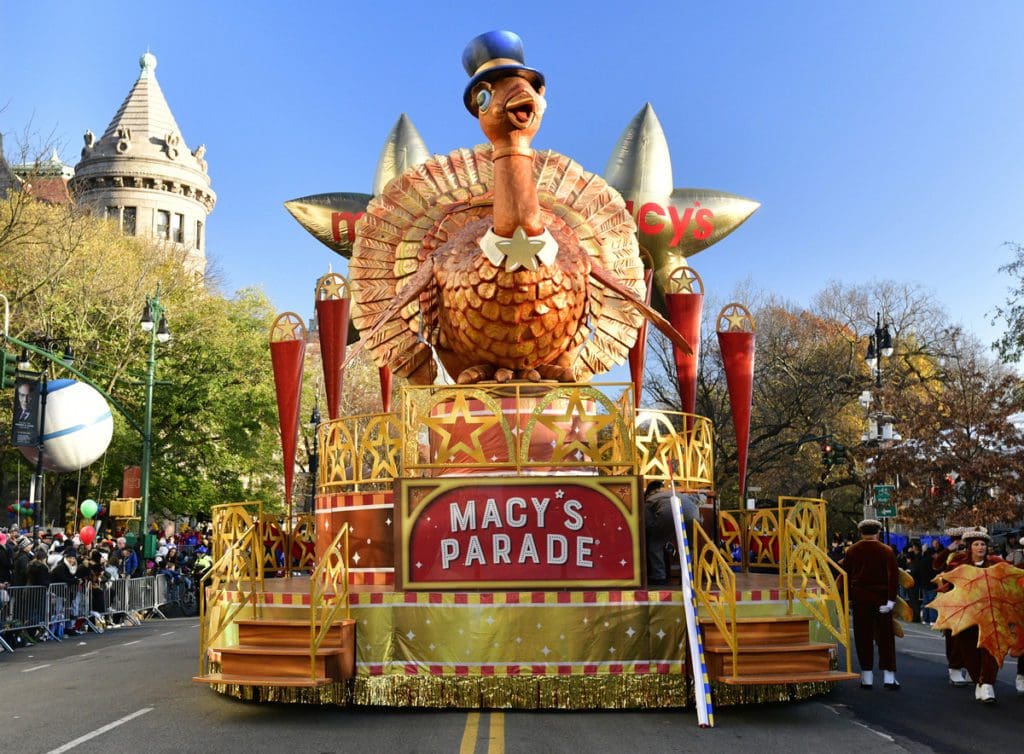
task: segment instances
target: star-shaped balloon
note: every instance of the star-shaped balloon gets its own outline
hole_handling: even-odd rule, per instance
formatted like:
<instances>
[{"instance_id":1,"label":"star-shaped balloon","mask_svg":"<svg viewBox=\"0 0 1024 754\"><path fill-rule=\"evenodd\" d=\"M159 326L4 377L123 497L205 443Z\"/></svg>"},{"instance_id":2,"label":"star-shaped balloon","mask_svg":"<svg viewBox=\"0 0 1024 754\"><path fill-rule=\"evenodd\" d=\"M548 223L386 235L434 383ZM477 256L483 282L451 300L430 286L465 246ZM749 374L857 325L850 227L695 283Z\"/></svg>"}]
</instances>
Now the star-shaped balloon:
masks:
<instances>
[{"instance_id":1,"label":"star-shaped balloon","mask_svg":"<svg viewBox=\"0 0 1024 754\"><path fill-rule=\"evenodd\" d=\"M662 293L668 290L669 275L678 267L687 264L686 259L725 238L760 207L759 202L733 194L711 189L673 188L671 157L664 132L652 106L648 103L630 122L615 145L604 174L605 179L621 193L637 223L639 244L651 257L656 287L655 306L664 310Z\"/></svg>"},{"instance_id":2,"label":"star-shaped balloon","mask_svg":"<svg viewBox=\"0 0 1024 754\"><path fill-rule=\"evenodd\" d=\"M369 200L380 193L388 182L408 169L424 162L430 155L422 138L409 118L403 113L387 136L375 172L372 194L341 192L310 195L285 202L285 207L302 226L325 245L346 258L351 257L353 245L356 237L356 224L364 214Z\"/></svg>"}]
</instances>

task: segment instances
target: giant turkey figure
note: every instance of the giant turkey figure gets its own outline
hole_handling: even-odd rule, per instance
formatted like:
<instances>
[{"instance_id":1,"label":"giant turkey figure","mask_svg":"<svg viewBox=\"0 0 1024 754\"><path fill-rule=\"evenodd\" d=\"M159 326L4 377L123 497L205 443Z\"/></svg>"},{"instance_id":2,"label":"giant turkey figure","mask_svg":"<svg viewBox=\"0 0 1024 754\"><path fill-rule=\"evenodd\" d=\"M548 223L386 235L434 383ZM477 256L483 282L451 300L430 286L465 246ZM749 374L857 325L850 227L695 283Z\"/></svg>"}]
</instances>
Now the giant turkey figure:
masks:
<instances>
[{"instance_id":1,"label":"giant turkey figure","mask_svg":"<svg viewBox=\"0 0 1024 754\"><path fill-rule=\"evenodd\" d=\"M371 202L358 224L350 269L354 285L354 321L377 364L422 385L435 381L434 354L458 383L551 379L563 382L584 381L624 361L645 315L688 353L689 345L667 321L643 302L643 268L637 247L635 225L620 196L602 179L555 152L536 153L530 148L546 107L543 74L525 66L521 39L509 31L493 31L474 38L463 53L463 64L471 77L463 98L490 143L433 157L396 178Z\"/></svg>"}]
</instances>

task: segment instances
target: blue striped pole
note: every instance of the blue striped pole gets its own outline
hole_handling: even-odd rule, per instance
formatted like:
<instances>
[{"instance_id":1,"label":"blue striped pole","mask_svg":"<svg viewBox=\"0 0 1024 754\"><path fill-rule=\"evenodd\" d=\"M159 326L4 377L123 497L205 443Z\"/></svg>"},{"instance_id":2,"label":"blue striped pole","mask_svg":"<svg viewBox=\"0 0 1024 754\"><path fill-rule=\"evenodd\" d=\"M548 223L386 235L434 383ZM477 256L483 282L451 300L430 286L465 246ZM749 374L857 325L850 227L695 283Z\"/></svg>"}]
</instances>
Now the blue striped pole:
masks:
<instances>
[{"instance_id":1,"label":"blue striped pole","mask_svg":"<svg viewBox=\"0 0 1024 754\"><path fill-rule=\"evenodd\" d=\"M677 539L684 613L685 611L693 677L695 702L700 728L714 727L714 720L710 684L697 616L697 607L692 585L692 559L680 505L681 502L672 483L672 510Z\"/></svg>"}]
</instances>

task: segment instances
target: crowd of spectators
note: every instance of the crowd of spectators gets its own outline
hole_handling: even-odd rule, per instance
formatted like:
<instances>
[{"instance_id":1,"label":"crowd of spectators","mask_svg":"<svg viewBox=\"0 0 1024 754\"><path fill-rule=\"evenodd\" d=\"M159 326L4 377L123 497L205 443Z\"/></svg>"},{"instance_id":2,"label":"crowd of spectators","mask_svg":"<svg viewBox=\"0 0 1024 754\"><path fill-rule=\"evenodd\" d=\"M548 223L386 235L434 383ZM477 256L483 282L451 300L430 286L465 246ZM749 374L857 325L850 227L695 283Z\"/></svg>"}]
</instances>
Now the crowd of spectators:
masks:
<instances>
[{"instance_id":1,"label":"crowd of spectators","mask_svg":"<svg viewBox=\"0 0 1024 754\"><path fill-rule=\"evenodd\" d=\"M164 574L171 585L192 589L198 575L212 564L209 553L212 548L209 530L187 529L175 536L160 536L152 547L146 548L142 542L132 542L124 534L87 543L82 541L79 535L70 536L48 529L20 530L13 527L9 530L0 529L0 609L11 599L10 588L30 586L47 587L54 584L65 584L74 590L87 590L91 597L92 626L102 625L107 609L108 586L116 580ZM15 645L29 644L49 638L46 630L13 631L11 638ZM60 633L76 635L89 629L90 621L80 618L60 627Z\"/></svg>"}]
</instances>

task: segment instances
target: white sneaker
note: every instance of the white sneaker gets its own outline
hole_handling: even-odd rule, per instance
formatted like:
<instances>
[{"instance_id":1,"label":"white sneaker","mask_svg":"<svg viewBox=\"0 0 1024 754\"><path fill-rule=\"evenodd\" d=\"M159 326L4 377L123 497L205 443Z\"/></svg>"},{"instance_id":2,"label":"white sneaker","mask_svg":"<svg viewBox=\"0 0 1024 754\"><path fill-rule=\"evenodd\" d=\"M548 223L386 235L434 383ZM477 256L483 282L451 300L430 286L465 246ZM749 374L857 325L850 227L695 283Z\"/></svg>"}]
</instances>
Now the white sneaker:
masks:
<instances>
[{"instance_id":1,"label":"white sneaker","mask_svg":"<svg viewBox=\"0 0 1024 754\"><path fill-rule=\"evenodd\" d=\"M978 699L984 703L994 703L996 700L993 686L990 684L980 684L978 687Z\"/></svg>"},{"instance_id":2,"label":"white sneaker","mask_svg":"<svg viewBox=\"0 0 1024 754\"><path fill-rule=\"evenodd\" d=\"M1017 674L1015 681L1016 690L1018 694L1024 694L1024 675Z\"/></svg>"},{"instance_id":3,"label":"white sneaker","mask_svg":"<svg viewBox=\"0 0 1024 754\"><path fill-rule=\"evenodd\" d=\"M975 699L980 701L981 699L981 685L977 683L975 690Z\"/></svg>"},{"instance_id":4,"label":"white sneaker","mask_svg":"<svg viewBox=\"0 0 1024 754\"><path fill-rule=\"evenodd\" d=\"M948 672L949 674L949 683L955 686L961 686L968 685L969 682L965 676L964 669L949 668Z\"/></svg>"},{"instance_id":5,"label":"white sneaker","mask_svg":"<svg viewBox=\"0 0 1024 754\"><path fill-rule=\"evenodd\" d=\"M873 671L870 670L866 671L861 671L861 675L860 684L862 688L871 688L873 685Z\"/></svg>"}]
</instances>

